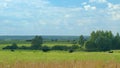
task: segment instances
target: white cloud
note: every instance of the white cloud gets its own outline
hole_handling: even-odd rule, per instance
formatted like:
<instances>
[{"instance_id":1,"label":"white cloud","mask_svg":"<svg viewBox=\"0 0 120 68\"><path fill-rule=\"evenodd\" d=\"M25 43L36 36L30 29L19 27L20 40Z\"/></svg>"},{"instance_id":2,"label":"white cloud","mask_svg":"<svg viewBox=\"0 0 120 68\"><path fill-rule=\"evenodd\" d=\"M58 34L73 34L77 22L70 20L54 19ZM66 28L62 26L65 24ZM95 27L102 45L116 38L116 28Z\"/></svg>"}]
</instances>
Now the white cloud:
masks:
<instances>
[{"instance_id":1,"label":"white cloud","mask_svg":"<svg viewBox=\"0 0 120 68\"><path fill-rule=\"evenodd\" d=\"M70 18L71 17L68 13L67 15L66 13L65 18Z\"/></svg>"},{"instance_id":2,"label":"white cloud","mask_svg":"<svg viewBox=\"0 0 120 68\"><path fill-rule=\"evenodd\" d=\"M84 9L87 11L88 10L95 10L97 8L94 6L88 5L84 5Z\"/></svg>"},{"instance_id":3,"label":"white cloud","mask_svg":"<svg viewBox=\"0 0 120 68\"><path fill-rule=\"evenodd\" d=\"M111 19L116 20L120 20L120 4L115 4L109 3L107 4L108 6L108 14L111 15Z\"/></svg>"},{"instance_id":4,"label":"white cloud","mask_svg":"<svg viewBox=\"0 0 120 68\"><path fill-rule=\"evenodd\" d=\"M44 0L16 0L14 1L10 0L6 0L6 2L4 2L4 7L9 7L5 9L2 9L0 12L1 17L0 20L5 20L2 22L4 25L4 22L8 22L16 25L20 25L21 27L24 25L24 27L22 29L24 30L25 28L29 30L29 27L32 27L32 29L38 28L38 32L40 28L42 32L42 29L46 29L46 31L51 31L48 29L55 29L53 28L62 29L66 29L66 30L70 28L71 29L80 29L80 27L87 27L86 30L90 30L87 28L96 28L100 29L100 28L104 29L104 27L99 27L99 23L103 22L101 26L105 26L106 22L111 22L112 19L113 21L112 23L117 20L120 20L120 6L118 4L114 4L110 3L105 0L90 0L90 3L86 2L84 2L82 3L82 7L78 6L79 7L70 7L56 6L50 5L52 4L48 1ZM99 9L98 6L99 5L94 4L95 2L104 4L106 4L109 6L104 8ZM1 3L0 5L1 7ZM23 24L21 25L19 24ZM14 27L16 27L15 25ZM9 3L6 3L7 2ZM3 7L3 4L2 5ZM108 24L110 23L107 23Z\"/></svg>"},{"instance_id":5,"label":"white cloud","mask_svg":"<svg viewBox=\"0 0 120 68\"><path fill-rule=\"evenodd\" d=\"M119 20L120 22L120 11L112 11L108 13L113 17L110 17L114 20Z\"/></svg>"},{"instance_id":6,"label":"white cloud","mask_svg":"<svg viewBox=\"0 0 120 68\"><path fill-rule=\"evenodd\" d=\"M0 8L7 8L10 2L14 1L12 0L3 0L1 1L0 2Z\"/></svg>"},{"instance_id":7,"label":"white cloud","mask_svg":"<svg viewBox=\"0 0 120 68\"><path fill-rule=\"evenodd\" d=\"M96 2L97 3L106 3L108 1L106 0L89 0L90 3Z\"/></svg>"},{"instance_id":8,"label":"white cloud","mask_svg":"<svg viewBox=\"0 0 120 68\"><path fill-rule=\"evenodd\" d=\"M88 2L83 2L82 5L86 5L87 3Z\"/></svg>"},{"instance_id":9,"label":"white cloud","mask_svg":"<svg viewBox=\"0 0 120 68\"><path fill-rule=\"evenodd\" d=\"M107 4L109 9L113 10L120 9L120 4L115 4L109 3Z\"/></svg>"}]
</instances>

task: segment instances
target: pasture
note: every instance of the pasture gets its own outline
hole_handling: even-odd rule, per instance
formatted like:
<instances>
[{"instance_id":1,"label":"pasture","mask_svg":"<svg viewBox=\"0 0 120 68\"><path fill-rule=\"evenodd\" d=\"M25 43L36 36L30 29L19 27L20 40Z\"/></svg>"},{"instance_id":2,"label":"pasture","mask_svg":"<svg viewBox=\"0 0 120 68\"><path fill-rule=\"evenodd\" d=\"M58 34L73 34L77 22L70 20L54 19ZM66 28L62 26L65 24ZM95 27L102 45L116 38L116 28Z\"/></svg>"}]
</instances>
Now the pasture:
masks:
<instances>
[{"instance_id":1,"label":"pasture","mask_svg":"<svg viewBox=\"0 0 120 68\"><path fill-rule=\"evenodd\" d=\"M119 51L114 52L116 53L100 52L77 52L69 53L66 51L54 51L44 52L37 50L38 51L26 50L17 50L14 52L12 52L8 50L4 51L0 51L0 68L7 68L5 67L10 68L84 68L82 67L87 68L105 68L109 66L112 68L119 68L120 66L119 61L120 63L120 55ZM90 66L92 67L89 67Z\"/></svg>"},{"instance_id":2,"label":"pasture","mask_svg":"<svg viewBox=\"0 0 120 68\"><path fill-rule=\"evenodd\" d=\"M88 52L80 51L76 51L72 53L70 53L67 51L53 51L43 52L40 50L16 50L13 52L9 50L2 50L2 48L6 46L11 45L10 43L5 44L5 43L1 44L0 45L0 68L119 68L120 66L120 52L119 50L115 50L114 53L102 52ZM47 42L43 44L43 46L47 46L51 47L56 45L71 46L74 44L66 42L61 43L63 42ZM28 47L32 45L29 43L19 43L17 44L20 48L20 46L28 46Z\"/></svg>"}]
</instances>

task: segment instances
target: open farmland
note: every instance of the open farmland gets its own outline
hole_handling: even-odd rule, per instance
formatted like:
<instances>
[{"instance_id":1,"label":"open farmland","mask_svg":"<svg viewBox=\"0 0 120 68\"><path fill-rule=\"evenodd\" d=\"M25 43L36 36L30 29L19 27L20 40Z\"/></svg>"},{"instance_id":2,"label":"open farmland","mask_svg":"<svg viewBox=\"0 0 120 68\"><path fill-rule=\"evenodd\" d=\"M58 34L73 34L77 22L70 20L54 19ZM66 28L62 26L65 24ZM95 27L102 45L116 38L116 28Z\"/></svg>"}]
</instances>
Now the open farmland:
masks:
<instances>
[{"instance_id":1,"label":"open farmland","mask_svg":"<svg viewBox=\"0 0 120 68\"><path fill-rule=\"evenodd\" d=\"M116 51L116 53L111 53L113 54L106 52L79 52L69 53L65 51L51 51L46 53L41 51L29 51L31 50L26 51L22 50L18 50L14 52L12 52L8 50L6 51L0 51L0 68L22 68L20 67L25 68L27 67L32 68L34 67L35 68L43 67L41 68L50 68L48 67L53 68L51 67L57 68L81 68L79 67L84 68L82 67L87 68L90 66L92 66L89 68L106 68L107 65L107 68L119 68L120 66L119 61L120 63L120 53L117 53L120 51ZM54 66L55 64L55 67Z\"/></svg>"},{"instance_id":2,"label":"open farmland","mask_svg":"<svg viewBox=\"0 0 120 68\"><path fill-rule=\"evenodd\" d=\"M23 46L30 48L28 47L31 47L32 43L31 41L21 40L3 40L1 41L0 42L0 68L119 68L120 66L120 50L110 50L114 52L109 53L111 52L109 51L92 51L88 52L86 49L86 51L81 48L78 42L78 40L43 40L43 44L39 45L43 48L44 46L48 46L48 48L51 48L50 50L48 49L48 51L43 51L43 49L21 49L19 48ZM68 50L59 50L59 47L65 46L71 47L72 46L76 46L76 45L78 46L77 49L76 49L71 52ZM7 46L12 46L13 44L11 43L16 43L17 48L15 49L9 48L11 49L4 49L3 51L3 48ZM59 46L56 50L52 49L54 47L55 46Z\"/></svg>"}]
</instances>

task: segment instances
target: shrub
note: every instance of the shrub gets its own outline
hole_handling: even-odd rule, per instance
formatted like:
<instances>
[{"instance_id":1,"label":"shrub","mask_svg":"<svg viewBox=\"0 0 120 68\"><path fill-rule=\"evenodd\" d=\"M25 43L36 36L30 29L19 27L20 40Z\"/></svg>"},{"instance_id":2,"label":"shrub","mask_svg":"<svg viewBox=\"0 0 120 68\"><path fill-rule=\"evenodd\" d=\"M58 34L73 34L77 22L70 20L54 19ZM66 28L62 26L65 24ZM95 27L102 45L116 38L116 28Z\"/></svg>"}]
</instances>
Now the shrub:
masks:
<instances>
[{"instance_id":1,"label":"shrub","mask_svg":"<svg viewBox=\"0 0 120 68\"><path fill-rule=\"evenodd\" d=\"M69 52L70 53L74 52L74 50L72 49L70 49Z\"/></svg>"},{"instance_id":2,"label":"shrub","mask_svg":"<svg viewBox=\"0 0 120 68\"><path fill-rule=\"evenodd\" d=\"M16 43L14 43L12 44L10 49L17 49L18 47Z\"/></svg>"},{"instance_id":3,"label":"shrub","mask_svg":"<svg viewBox=\"0 0 120 68\"><path fill-rule=\"evenodd\" d=\"M18 48L21 49L26 49L24 50L29 49L31 48L25 46L21 46L21 47Z\"/></svg>"},{"instance_id":4,"label":"shrub","mask_svg":"<svg viewBox=\"0 0 120 68\"><path fill-rule=\"evenodd\" d=\"M77 45L73 45L72 44L71 49L75 49L74 50L79 48L79 46Z\"/></svg>"},{"instance_id":5,"label":"shrub","mask_svg":"<svg viewBox=\"0 0 120 68\"><path fill-rule=\"evenodd\" d=\"M17 49L18 49L18 47L16 43L14 43L10 46L7 46L3 48L3 50L6 49L12 49L10 50L14 49L12 50Z\"/></svg>"},{"instance_id":6,"label":"shrub","mask_svg":"<svg viewBox=\"0 0 120 68\"><path fill-rule=\"evenodd\" d=\"M11 52L14 52L16 50L12 49L11 48Z\"/></svg>"},{"instance_id":7,"label":"shrub","mask_svg":"<svg viewBox=\"0 0 120 68\"><path fill-rule=\"evenodd\" d=\"M11 49L11 46L7 46L1 49L3 49L3 50L7 49Z\"/></svg>"},{"instance_id":8,"label":"shrub","mask_svg":"<svg viewBox=\"0 0 120 68\"><path fill-rule=\"evenodd\" d=\"M43 38L40 36L35 36L34 40L33 38L31 44L31 49L36 50L40 49L43 43Z\"/></svg>"},{"instance_id":9,"label":"shrub","mask_svg":"<svg viewBox=\"0 0 120 68\"><path fill-rule=\"evenodd\" d=\"M66 51L70 48L68 46L64 46L56 45L52 47L52 50L64 50Z\"/></svg>"},{"instance_id":10,"label":"shrub","mask_svg":"<svg viewBox=\"0 0 120 68\"><path fill-rule=\"evenodd\" d=\"M50 49L48 46L43 46L42 49L43 52L47 52L51 50Z\"/></svg>"},{"instance_id":11,"label":"shrub","mask_svg":"<svg viewBox=\"0 0 120 68\"><path fill-rule=\"evenodd\" d=\"M113 51L109 51L108 53L113 53Z\"/></svg>"}]
</instances>

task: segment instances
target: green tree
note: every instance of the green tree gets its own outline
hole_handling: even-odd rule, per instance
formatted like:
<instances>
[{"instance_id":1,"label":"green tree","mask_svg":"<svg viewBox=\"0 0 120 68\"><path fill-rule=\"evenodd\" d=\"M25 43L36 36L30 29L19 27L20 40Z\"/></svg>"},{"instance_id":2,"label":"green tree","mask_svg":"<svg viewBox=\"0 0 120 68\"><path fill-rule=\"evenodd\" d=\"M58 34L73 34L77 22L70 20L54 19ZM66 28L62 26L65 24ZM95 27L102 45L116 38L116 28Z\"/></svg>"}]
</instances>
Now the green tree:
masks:
<instances>
[{"instance_id":1,"label":"green tree","mask_svg":"<svg viewBox=\"0 0 120 68\"><path fill-rule=\"evenodd\" d=\"M110 39L106 37L102 36L101 36L97 38L95 43L97 46L97 50L100 51L106 51L110 50L110 46L112 43Z\"/></svg>"},{"instance_id":2,"label":"green tree","mask_svg":"<svg viewBox=\"0 0 120 68\"><path fill-rule=\"evenodd\" d=\"M78 41L74 40L73 39L72 44L76 45L74 44L77 44L77 42Z\"/></svg>"},{"instance_id":3,"label":"green tree","mask_svg":"<svg viewBox=\"0 0 120 68\"><path fill-rule=\"evenodd\" d=\"M79 42L78 42L81 47L84 45L85 40L83 35L82 34L79 38Z\"/></svg>"},{"instance_id":4,"label":"green tree","mask_svg":"<svg viewBox=\"0 0 120 68\"><path fill-rule=\"evenodd\" d=\"M12 49L17 49L18 47L16 43L12 43L11 48Z\"/></svg>"},{"instance_id":5,"label":"green tree","mask_svg":"<svg viewBox=\"0 0 120 68\"><path fill-rule=\"evenodd\" d=\"M118 32L114 38L113 43L114 44L113 49L120 49L120 36Z\"/></svg>"},{"instance_id":6,"label":"green tree","mask_svg":"<svg viewBox=\"0 0 120 68\"><path fill-rule=\"evenodd\" d=\"M32 42L31 45L32 43L31 48L34 49L40 49L43 43L43 38L40 36L36 36L34 37L36 38L32 39Z\"/></svg>"},{"instance_id":7,"label":"green tree","mask_svg":"<svg viewBox=\"0 0 120 68\"><path fill-rule=\"evenodd\" d=\"M12 43L11 46L7 46L2 49L9 49L13 50L18 48L17 44L16 43Z\"/></svg>"},{"instance_id":8,"label":"green tree","mask_svg":"<svg viewBox=\"0 0 120 68\"><path fill-rule=\"evenodd\" d=\"M93 31L91 34L90 39L86 42L85 47L87 50L101 51L107 51L111 49L112 49L113 45L112 41L113 43L113 35L111 31L105 31L107 32L101 31L100 30L95 32Z\"/></svg>"},{"instance_id":9,"label":"green tree","mask_svg":"<svg viewBox=\"0 0 120 68\"><path fill-rule=\"evenodd\" d=\"M96 51L97 49L97 48L96 44L92 41L88 40L90 41L86 41L85 43L85 47L87 51Z\"/></svg>"}]
</instances>

